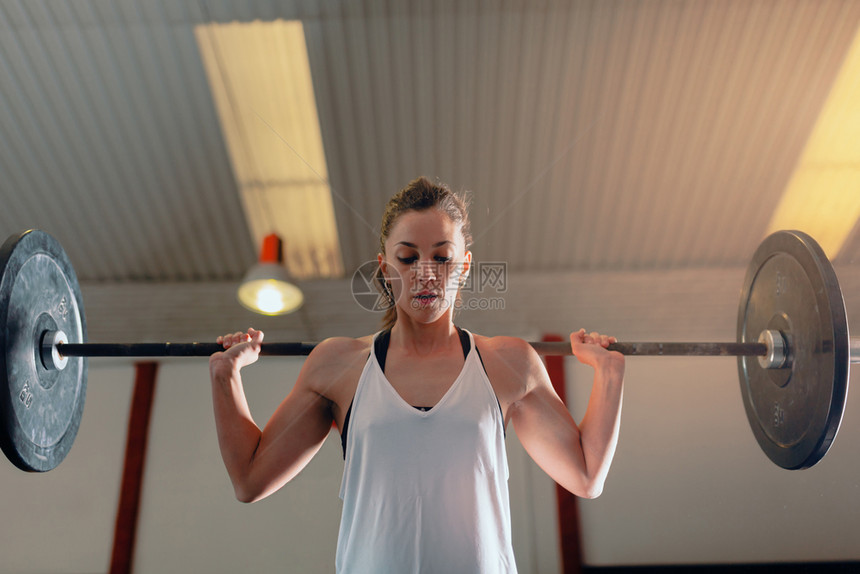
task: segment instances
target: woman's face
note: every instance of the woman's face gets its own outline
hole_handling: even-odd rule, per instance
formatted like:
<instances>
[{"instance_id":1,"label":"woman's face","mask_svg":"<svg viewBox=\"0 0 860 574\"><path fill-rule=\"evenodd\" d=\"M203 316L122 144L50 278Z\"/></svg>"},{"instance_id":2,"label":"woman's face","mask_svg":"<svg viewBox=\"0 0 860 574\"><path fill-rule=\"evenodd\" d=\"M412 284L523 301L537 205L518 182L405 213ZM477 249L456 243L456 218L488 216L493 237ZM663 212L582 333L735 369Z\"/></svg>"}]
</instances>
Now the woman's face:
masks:
<instances>
[{"instance_id":1,"label":"woman's face","mask_svg":"<svg viewBox=\"0 0 860 574\"><path fill-rule=\"evenodd\" d=\"M383 275L390 283L399 313L404 313L419 323L430 323L453 311L461 278L465 279L471 260L471 252L466 252L460 224L454 222L442 211L432 208L421 211L406 211L397 218L385 243L385 253L378 256Z\"/></svg>"}]
</instances>

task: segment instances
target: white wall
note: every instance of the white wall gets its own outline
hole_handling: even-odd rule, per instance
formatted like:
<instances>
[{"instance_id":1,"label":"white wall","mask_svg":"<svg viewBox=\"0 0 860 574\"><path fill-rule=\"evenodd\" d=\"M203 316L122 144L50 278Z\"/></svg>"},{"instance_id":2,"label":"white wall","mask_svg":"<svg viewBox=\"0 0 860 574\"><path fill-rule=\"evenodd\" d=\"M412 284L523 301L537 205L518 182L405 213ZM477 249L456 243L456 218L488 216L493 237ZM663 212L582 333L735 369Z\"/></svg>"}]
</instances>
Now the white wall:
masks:
<instances>
[{"instance_id":1,"label":"white wall","mask_svg":"<svg viewBox=\"0 0 860 574\"><path fill-rule=\"evenodd\" d=\"M810 561L860 560L860 440L860 397L850 392L842 427L827 456L813 468L791 472L775 466L760 449L745 418L734 360L719 358L640 358L628 361L621 437L613 466L602 497L592 501L580 501L586 562L593 565ZM581 382L589 375L579 366L569 378L569 397L576 413L587 400L588 385Z\"/></svg>"},{"instance_id":2,"label":"white wall","mask_svg":"<svg viewBox=\"0 0 860 574\"><path fill-rule=\"evenodd\" d=\"M91 370L84 413L77 438L68 456L57 468L47 473L35 474L21 472L4 459L0 464L0 573L74 573L105 572L109 562L128 422L128 412L134 373L131 367L106 366Z\"/></svg>"},{"instance_id":3,"label":"white wall","mask_svg":"<svg viewBox=\"0 0 860 574\"><path fill-rule=\"evenodd\" d=\"M160 372L144 486L144 495L135 565L135 572L333 572L340 503L338 497L340 456L336 433L328 439L317 459L289 486L264 501L251 505L237 502L218 451L213 417L207 366L205 362L169 362ZM291 387L302 361L298 359L274 358L245 369L243 376L250 406L258 424L263 425Z\"/></svg>"},{"instance_id":4,"label":"white wall","mask_svg":"<svg viewBox=\"0 0 860 574\"><path fill-rule=\"evenodd\" d=\"M628 364L621 438L615 462L602 497L580 503L586 561L593 565L860 560L856 534L860 529L860 400L850 391L843 426L829 454L815 468L792 472L775 467L760 450L745 419L734 358L630 358ZM136 557L136 572L332 572L340 503L337 495L343 460L336 434L297 481L271 498L250 506L236 502L218 454L205 359L166 362L159 373ZM133 370L130 365L91 360L89 390L81 431L67 460L45 475L26 474L0 460L0 572L85 573L107 570L118 494ZM463 313L461 324L480 332L539 333L583 325L614 333L627 340L732 340L741 270L726 272L686 272L647 275L578 274L568 280L515 280L505 298L509 308L496 316ZM511 487L516 553L522 572L557 572L556 523L552 483L529 463L510 432ZM245 373L252 410L262 424L289 389L301 360L265 358ZM574 413L581 416L591 384L588 372L571 360L568 395ZM847 308L860 310L860 296L845 292Z\"/></svg>"}]
</instances>

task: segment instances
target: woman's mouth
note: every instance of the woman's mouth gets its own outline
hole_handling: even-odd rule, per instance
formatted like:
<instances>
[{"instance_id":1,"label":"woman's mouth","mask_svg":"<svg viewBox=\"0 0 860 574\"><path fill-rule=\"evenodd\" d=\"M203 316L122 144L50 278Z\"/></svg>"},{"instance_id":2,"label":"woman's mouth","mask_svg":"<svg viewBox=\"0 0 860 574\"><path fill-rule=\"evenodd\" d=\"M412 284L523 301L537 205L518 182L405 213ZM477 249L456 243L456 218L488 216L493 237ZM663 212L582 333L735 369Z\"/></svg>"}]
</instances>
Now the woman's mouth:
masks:
<instances>
[{"instance_id":1,"label":"woman's mouth","mask_svg":"<svg viewBox=\"0 0 860 574\"><path fill-rule=\"evenodd\" d=\"M427 291L416 294L413 298L417 305L422 306L430 305L438 298L437 294Z\"/></svg>"}]
</instances>

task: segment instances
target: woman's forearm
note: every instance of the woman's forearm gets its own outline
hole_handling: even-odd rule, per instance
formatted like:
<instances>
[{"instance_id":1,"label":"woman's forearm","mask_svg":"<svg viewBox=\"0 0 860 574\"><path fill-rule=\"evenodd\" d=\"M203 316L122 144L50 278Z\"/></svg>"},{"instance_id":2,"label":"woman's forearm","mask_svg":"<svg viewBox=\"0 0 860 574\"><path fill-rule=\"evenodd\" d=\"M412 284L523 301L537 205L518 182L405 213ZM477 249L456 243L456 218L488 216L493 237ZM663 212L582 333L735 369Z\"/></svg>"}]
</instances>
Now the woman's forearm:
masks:
<instances>
[{"instance_id":1,"label":"woman's forearm","mask_svg":"<svg viewBox=\"0 0 860 574\"><path fill-rule=\"evenodd\" d=\"M261 431L252 418L244 392L239 369L221 369L213 368L211 373L214 413L220 452L237 495L240 500L247 498L244 494L249 473L253 462L254 456L262 435Z\"/></svg>"},{"instance_id":2,"label":"woman's forearm","mask_svg":"<svg viewBox=\"0 0 860 574\"><path fill-rule=\"evenodd\" d=\"M586 413L580 424L580 438L588 476L598 494L602 487L613 459L619 436L623 388L623 363L619 369L618 363L610 359L595 368L595 377Z\"/></svg>"}]
</instances>

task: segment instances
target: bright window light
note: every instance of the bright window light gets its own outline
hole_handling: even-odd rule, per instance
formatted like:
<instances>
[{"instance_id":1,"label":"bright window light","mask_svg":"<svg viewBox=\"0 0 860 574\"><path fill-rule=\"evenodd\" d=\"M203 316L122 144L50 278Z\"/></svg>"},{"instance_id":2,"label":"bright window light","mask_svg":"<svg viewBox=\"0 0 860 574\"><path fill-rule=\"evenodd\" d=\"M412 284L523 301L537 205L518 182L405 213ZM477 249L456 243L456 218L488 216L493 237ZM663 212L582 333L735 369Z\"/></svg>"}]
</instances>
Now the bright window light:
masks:
<instances>
[{"instance_id":1,"label":"bright window light","mask_svg":"<svg viewBox=\"0 0 860 574\"><path fill-rule=\"evenodd\" d=\"M770 223L768 232L784 229L797 229L807 232L817 240L831 259L836 257L860 218L860 31L858 31L793 175Z\"/></svg>"}]
</instances>

